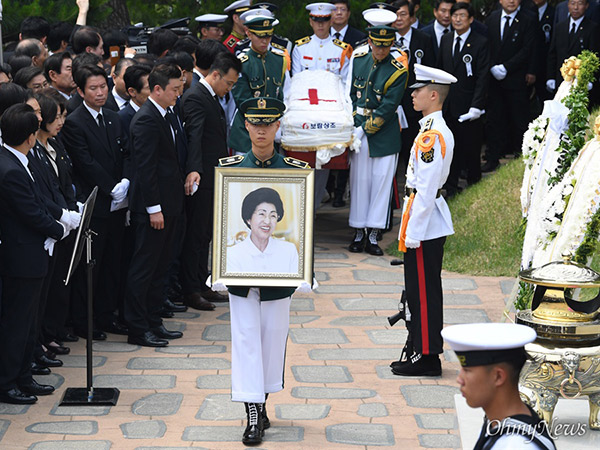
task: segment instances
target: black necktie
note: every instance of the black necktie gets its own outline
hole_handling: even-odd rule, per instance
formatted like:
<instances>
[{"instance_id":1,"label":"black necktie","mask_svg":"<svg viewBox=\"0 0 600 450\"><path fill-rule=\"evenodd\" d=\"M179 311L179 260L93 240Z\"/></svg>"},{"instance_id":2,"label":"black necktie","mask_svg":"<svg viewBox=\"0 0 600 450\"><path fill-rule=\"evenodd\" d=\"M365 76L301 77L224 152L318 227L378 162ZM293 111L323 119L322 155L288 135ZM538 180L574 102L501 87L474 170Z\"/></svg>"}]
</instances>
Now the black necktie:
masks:
<instances>
[{"instance_id":1,"label":"black necktie","mask_svg":"<svg viewBox=\"0 0 600 450\"><path fill-rule=\"evenodd\" d=\"M569 43L570 45L573 41L577 30L577 26L575 22L573 22L571 28L569 35Z\"/></svg>"},{"instance_id":2,"label":"black necktie","mask_svg":"<svg viewBox=\"0 0 600 450\"><path fill-rule=\"evenodd\" d=\"M456 64L459 60L460 54L460 44L461 40L460 36L457 36L453 54L454 61Z\"/></svg>"},{"instance_id":3,"label":"black necktie","mask_svg":"<svg viewBox=\"0 0 600 450\"><path fill-rule=\"evenodd\" d=\"M187 159L187 147L181 126L178 118L172 110L168 109L165 117L168 123L172 129L175 137L174 141L179 161L181 168L185 168L185 164Z\"/></svg>"},{"instance_id":4,"label":"black necktie","mask_svg":"<svg viewBox=\"0 0 600 450\"><path fill-rule=\"evenodd\" d=\"M103 116L100 112L97 116L99 128L103 136L107 136L106 137L108 140L107 128L106 128Z\"/></svg>"},{"instance_id":5,"label":"black necktie","mask_svg":"<svg viewBox=\"0 0 600 450\"><path fill-rule=\"evenodd\" d=\"M448 27L447 29L446 27L443 31L443 35L447 34L449 31Z\"/></svg>"},{"instance_id":6,"label":"black necktie","mask_svg":"<svg viewBox=\"0 0 600 450\"><path fill-rule=\"evenodd\" d=\"M225 118L225 113L220 101L219 97L218 97L215 93L214 98L218 105L220 110L221 116L223 118Z\"/></svg>"},{"instance_id":7,"label":"black necktie","mask_svg":"<svg viewBox=\"0 0 600 450\"><path fill-rule=\"evenodd\" d=\"M335 34L334 32L334 37L339 40L341 36L342 35L338 32L336 32Z\"/></svg>"},{"instance_id":8,"label":"black necktie","mask_svg":"<svg viewBox=\"0 0 600 450\"><path fill-rule=\"evenodd\" d=\"M405 38L401 36L400 39L400 48L403 49L405 48L404 42Z\"/></svg>"},{"instance_id":9,"label":"black necktie","mask_svg":"<svg viewBox=\"0 0 600 450\"><path fill-rule=\"evenodd\" d=\"M505 24L503 30L502 37L502 41L503 41L507 38L509 30L510 22L510 16L505 16Z\"/></svg>"}]
</instances>

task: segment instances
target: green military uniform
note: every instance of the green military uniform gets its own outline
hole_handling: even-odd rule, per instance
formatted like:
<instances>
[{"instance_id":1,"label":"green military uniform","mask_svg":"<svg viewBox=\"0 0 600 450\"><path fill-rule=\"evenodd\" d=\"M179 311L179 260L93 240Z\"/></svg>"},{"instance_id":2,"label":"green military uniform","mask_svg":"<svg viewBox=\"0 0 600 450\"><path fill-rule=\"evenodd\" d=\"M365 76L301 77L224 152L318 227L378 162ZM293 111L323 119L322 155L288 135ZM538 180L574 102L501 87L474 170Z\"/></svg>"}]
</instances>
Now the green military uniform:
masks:
<instances>
[{"instance_id":1,"label":"green military uniform","mask_svg":"<svg viewBox=\"0 0 600 450\"><path fill-rule=\"evenodd\" d=\"M352 82L350 94L353 105L354 117L354 126L363 128L368 140L370 157L378 157L400 153L401 145L399 120L396 112L405 90L408 77L407 69L390 55L381 61L375 61L371 52L355 54L354 64L352 70Z\"/></svg>"},{"instance_id":2,"label":"green military uniform","mask_svg":"<svg viewBox=\"0 0 600 450\"><path fill-rule=\"evenodd\" d=\"M285 78L289 63L284 51L274 48L261 55L251 48L247 51L237 56L242 63L242 71L239 79L232 91L235 102L238 107L245 101L251 98L263 97L274 98L283 101L283 90ZM228 142L229 147L238 152L245 152L252 147L244 122L244 115L238 110L235 115ZM270 21L270 31L272 36L272 19L261 18L252 20L244 25L248 26L250 22L260 21L261 27L250 24L251 27L262 28L263 23L267 28ZM257 35L261 31L248 28Z\"/></svg>"}]
</instances>

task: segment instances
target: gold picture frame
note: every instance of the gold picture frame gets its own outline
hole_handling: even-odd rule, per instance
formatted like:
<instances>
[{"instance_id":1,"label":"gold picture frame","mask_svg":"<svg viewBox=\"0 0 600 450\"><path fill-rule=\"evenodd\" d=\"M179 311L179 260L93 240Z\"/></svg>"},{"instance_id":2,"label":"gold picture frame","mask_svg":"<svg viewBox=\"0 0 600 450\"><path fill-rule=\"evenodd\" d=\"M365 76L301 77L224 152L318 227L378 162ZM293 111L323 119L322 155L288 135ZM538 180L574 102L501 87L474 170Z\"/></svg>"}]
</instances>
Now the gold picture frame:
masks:
<instances>
[{"instance_id":1,"label":"gold picture frame","mask_svg":"<svg viewBox=\"0 0 600 450\"><path fill-rule=\"evenodd\" d=\"M221 283L227 286L274 287L298 287L304 282L312 285L313 273L314 170L302 169L265 169L220 167L215 169L215 193L212 262L212 284ZM261 194L270 195L273 200L258 202L265 197ZM258 205L266 205L259 213ZM278 194L280 201L275 201Z\"/></svg>"}]
</instances>

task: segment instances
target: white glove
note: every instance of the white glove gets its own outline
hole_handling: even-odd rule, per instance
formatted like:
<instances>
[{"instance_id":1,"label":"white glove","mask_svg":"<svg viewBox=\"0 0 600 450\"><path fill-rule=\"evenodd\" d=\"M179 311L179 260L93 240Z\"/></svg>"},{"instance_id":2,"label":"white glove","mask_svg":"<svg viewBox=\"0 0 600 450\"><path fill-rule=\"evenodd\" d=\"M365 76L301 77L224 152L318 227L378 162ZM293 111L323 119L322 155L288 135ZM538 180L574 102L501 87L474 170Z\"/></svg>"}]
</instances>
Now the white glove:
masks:
<instances>
[{"instance_id":1,"label":"white glove","mask_svg":"<svg viewBox=\"0 0 600 450\"><path fill-rule=\"evenodd\" d=\"M119 182L115 185L111 192L112 199L118 203L122 202L127 196L129 185L130 183L128 179L124 178Z\"/></svg>"},{"instance_id":2,"label":"white glove","mask_svg":"<svg viewBox=\"0 0 600 450\"><path fill-rule=\"evenodd\" d=\"M477 108L470 108L468 112L460 116L458 119L459 122L464 122L468 120L471 121L479 119L483 113L483 111Z\"/></svg>"},{"instance_id":3,"label":"white glove","mask_svg":"<svg viewBox=\"0 0 600 450\"><path fill-rule=\"evenodd\" d=\"M213 276L209 275L205 283L206 285L207 286L211 288L211 290L218 292L219 291L228 291L227 286L222 283L215 283L213 284L211 279L212 277Z\"/></svg>"},{"instance_id":4,"label":"white glove","mask_svg":"<svg viewBox=\"0 0 600 450\"><path fill-rule=\"evenodd\" d=\"M362 139L364 135L364 129L361 127L355 127L353 132L354 138L355 139L362 140Z\"/></svg>"},{"instance_id":5,"label":"white glove","mask_svg":"<svg viewBox=\"0 0 600 450\"><path fill-rule=\"evenodd\" d=\"M79 212L75 211L69 211L70 220L70 224L71 230L78 228L81 222L81 215Z\"/></svg>"},{"instance_id":6,"label":"white glove","mask_svg":"<svg viewBox=\"0 0 600 450\"><path fill-rule=\"evenodd\" d=\"M506 76L507 75L507 71L504 65L496 65L490 68L490 70L493 76L499 81L503 80Z\"/></svg>"},{"instance_id":7,"label":"white glove","mask_svg":"<svg viewBox=\"0 0 600 450\"><path fill-rule=\"evenodd\" d=\"M81 214L83 213L84 205L83 203L79 202L77 202L77 206L79 210L80 215Z\"/></svg>"},{"instance_id":8,"label":"white glove","mask_svg":"<svg viewBox=\"0 0 600 450\"><path fill-rule=\"evenodd\" d=\"M71 220L70 211L66 209L62 209L63 212L59 220L58 220L63 226L67 231L68 232L74 229L71 223Z\"/></svg>"},{"instance_id":9,"label":"white glove","mask_svg":"<svg viewBox=\"0 0 600 450\"><path fill-rule=\"evenodd\" d=\"M309 293L318 288L319 284L315 278L313 278L312 286L307 283L304 281L297 287L295 292L302 293Z\"/></svg>"},{"instance_id":10,"label":"white glove","mask_svg":"<svg viewBox=\"0 0 600 450\"><path fill-rule=\"evenodd\" d=\"M407 236L405 240L405 244L407 248L415 249L419 247L420 247L421 242L417 240L414 240L410 238Z\"/></svg>"},{"instance_id":11,"label":"white glove","mask_svg":"<svg viewBox=\"0 0 600 450\"><path fill-rule=\"evenodd\" d=\"M556 88L556 80L552 79L550 79L546 81L546 88L549 92L553 92Z\"/></svg>"},{"instance_id":12,"label":"white glove","mask_svg":"<svg viewBox=\"0 0 600 450\"><path fill-rule=\"evenodd\" d=\"M364 131L362 127L355 127L353 131L351 149L357 153L359 154L362 143L362 139L364 136Z\"/></svg>"},{"instance_id":13,"label":"white glove","mask_svg":"<svg viewBox=\"0 0 600 450\"><path fill-rule=\"evenodd\" d=\"M54 239L50 237L47 237L44 243L44 249L48 252L49 256L52 256L53 255L54 245L57 241Z\"/></svg>"}]
</instances>

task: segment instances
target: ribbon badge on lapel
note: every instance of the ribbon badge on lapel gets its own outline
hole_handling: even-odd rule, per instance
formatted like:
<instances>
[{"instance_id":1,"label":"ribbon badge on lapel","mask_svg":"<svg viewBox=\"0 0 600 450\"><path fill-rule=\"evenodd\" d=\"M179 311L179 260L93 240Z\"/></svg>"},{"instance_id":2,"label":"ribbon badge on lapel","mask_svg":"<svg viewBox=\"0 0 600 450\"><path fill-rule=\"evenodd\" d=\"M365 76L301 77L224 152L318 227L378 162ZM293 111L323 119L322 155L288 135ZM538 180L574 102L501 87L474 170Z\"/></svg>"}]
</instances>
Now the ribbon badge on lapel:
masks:
<instances>
[{"instance_id":1,"label":"ribbon badge on lapel","mask_svg":"<svg viewBox=\"0 0 600 450\"><path fill-rule=\"evenodd\" d=\"M424 55L424 51L420 49L417 49L415 52L416 64L421 64L422 59Z\"/></svg>"},{"instance_id":2,"label":"ribbon badge on lapel","mask_svg":"<svg viewBox=\"0 0 600 450\"><path fill-rule=\"evenodd\" d=\"M544 32L545 36L545 42L548 43L550 42L550 39L551 25L547 23L542 26L542 31Z\"/></svg>"},{"instance_id":3,"label":"ribbon badge on lapel","mask_svg":"<svg viewBox=\"0 0 600 450\"><path fill-rule=\"evenodd\" d=\"M469 54L465 54L463 57L463 63L464 61L466 67L467 77L469 77L473 76L472 67L472 56Z\"/></svg>"}]
</instances>

